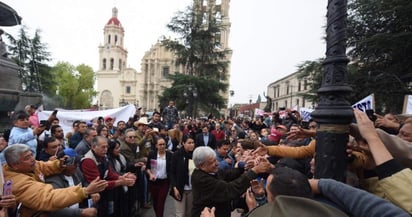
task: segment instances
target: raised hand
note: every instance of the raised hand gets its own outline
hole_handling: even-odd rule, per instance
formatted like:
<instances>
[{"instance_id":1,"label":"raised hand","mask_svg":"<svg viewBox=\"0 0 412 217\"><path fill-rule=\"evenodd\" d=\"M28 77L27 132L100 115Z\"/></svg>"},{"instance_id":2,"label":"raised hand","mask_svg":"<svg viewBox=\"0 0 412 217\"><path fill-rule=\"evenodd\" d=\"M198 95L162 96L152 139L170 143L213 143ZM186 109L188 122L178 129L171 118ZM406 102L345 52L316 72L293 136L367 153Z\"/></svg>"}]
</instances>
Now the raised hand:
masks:
<instances>
[{"instance_id":1,"label":"raised hand","mask_svg":"<svg viewBox=\"0 0 412 217\"><path fill-rule=\"evenodd\" d=\"M258 155L263 156L267 154L268 154L268 150L266 146L262 144L263 145L259 145L261 146L259 147L254 151L253 152L254 155Z\"/></svg>"},{"instance_id":2,"label":"raised hand","mask_svg":"<svg viewBox=\"0 0 412 217\"><path fill-rule=\"evenodd\" d=\"M92 194L100 192L104 190L105 190L108 185L107 181L105 180L101 180L100 177L96 177L85 189L85 193L89 195Z\"/></svg>"}]
</instances>

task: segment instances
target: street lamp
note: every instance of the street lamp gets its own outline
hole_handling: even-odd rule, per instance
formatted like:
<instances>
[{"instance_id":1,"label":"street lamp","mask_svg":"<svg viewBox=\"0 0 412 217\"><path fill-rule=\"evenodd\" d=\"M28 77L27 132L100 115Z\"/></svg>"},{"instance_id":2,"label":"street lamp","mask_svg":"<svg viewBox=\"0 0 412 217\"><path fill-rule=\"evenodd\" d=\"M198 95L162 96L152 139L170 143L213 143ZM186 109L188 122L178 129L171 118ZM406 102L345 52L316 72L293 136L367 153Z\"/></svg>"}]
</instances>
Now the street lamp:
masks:
<instances>
[{"instance_id":1,"label":"street lamp","mask_svg":"<svg viewBox=\"0 0 412 217\"><path fill-rule=\"evenodd\" d=\"M345 174L347 163L347 158L346 149L348 140L349 126L353 117L353 111L351 106L346 98L353 89L347 84L347 64L349 60L346 55L346 28L347 6L347 0L329 0L327 8L327 17L326 40L327 47L326 52L326 57L323 64L322 86L318 89L319 103L315 110L311 115L317 123L315 165L315 178L332 178L344 182L346 178Z\"/></svg>"}]
</instances>

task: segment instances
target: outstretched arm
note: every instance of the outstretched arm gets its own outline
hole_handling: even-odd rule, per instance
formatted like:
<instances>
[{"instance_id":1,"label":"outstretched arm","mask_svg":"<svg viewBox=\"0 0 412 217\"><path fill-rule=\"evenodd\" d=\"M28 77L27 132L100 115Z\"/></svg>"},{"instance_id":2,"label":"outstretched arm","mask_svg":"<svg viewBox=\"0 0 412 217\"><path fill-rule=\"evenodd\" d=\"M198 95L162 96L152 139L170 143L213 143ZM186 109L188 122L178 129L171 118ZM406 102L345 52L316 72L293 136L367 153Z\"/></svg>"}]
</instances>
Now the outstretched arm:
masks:
<instances>
[{"instance_id":1,"label":"outstretched arm","mask_svg":"<svg viewBox=\"0 0 412 217\"><path fill-rule=\"evenodd\" d=\"M385 200L367 192L350 186L346 184L330 179L321 179L319 180L310 180L311 185L314 190L318 189L318 193L320 193L338 205L348 213L352 216L374 217L378 216L383 217L383 216L392 217L405 217L409 216L408 214L398 207L391 203Z\"/></svg>"}]
</instances>

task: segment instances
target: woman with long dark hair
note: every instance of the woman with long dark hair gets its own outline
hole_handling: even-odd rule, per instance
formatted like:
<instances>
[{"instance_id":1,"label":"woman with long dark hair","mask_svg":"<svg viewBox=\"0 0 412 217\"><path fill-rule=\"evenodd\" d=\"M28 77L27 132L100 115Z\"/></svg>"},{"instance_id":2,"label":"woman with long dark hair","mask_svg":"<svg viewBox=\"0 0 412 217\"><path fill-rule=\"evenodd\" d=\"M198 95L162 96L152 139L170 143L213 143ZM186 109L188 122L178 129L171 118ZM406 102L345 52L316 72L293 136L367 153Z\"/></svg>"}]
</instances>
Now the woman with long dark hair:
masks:
<instances>
[{"instance_id":1,"label":"woman with long dark hair","mask_svg":"<svg viewBox=\"0 0 412 217\"><path fill-rule=\"evenodd\" d=\"M120 142L116 140L110 140L109 143L108 153L107 151L109 165L113 170L120 175L126 174L126 159L120 152ZM120 186L112 190L113 196L113 200L114 216L129 216L129 209L130 203L128 199L128 186Z\"/></svg>"},{"instance_id":2,"label":"woman with long dark hair","mask_svg":"<svg viewBox=\"0 0 412 217\"><path fill-rule=\"evenodd\" d=\"M189 135L184 136L182 142L182 147L173 153L172 160L171 170L170 175L170 184L171 190L170 195L175 199L176 215L178 217L191 216L192 200L193 202L191 183L190 178L193 171L195 167L192 160L192 154L195 147L194 139Z\"/></svg>"}]
</instances>

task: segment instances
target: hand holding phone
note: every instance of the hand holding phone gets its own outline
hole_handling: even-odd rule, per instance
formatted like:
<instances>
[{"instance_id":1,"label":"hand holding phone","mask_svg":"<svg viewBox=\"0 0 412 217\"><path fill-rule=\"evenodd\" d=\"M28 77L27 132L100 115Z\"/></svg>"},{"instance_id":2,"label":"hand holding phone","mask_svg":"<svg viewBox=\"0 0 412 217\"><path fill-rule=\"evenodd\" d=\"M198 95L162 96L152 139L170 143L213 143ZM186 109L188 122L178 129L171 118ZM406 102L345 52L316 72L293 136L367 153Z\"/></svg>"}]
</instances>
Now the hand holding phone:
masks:
<instances>
[{"instance_id":1,"label":"hand holding phone","mask_svg":"<svg viewBox=\"0 0 412 217\"><path fill-rule=\"evenodd\" d=\"M8 180L4 183L3 188L3 195L11 195L12 193L12 181L10 180Z\"/></svg>"}]
</instances>

